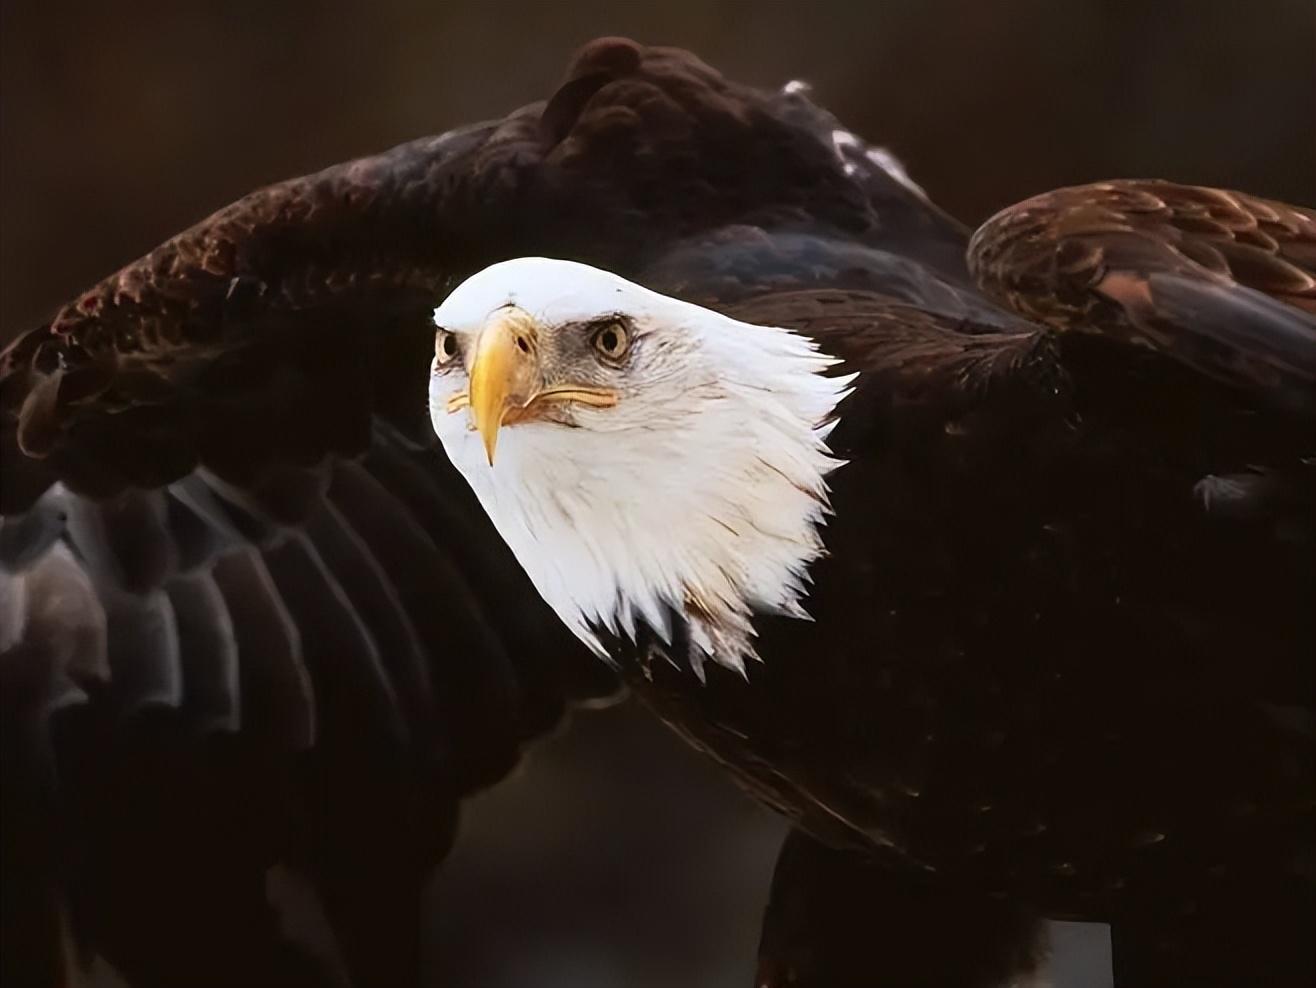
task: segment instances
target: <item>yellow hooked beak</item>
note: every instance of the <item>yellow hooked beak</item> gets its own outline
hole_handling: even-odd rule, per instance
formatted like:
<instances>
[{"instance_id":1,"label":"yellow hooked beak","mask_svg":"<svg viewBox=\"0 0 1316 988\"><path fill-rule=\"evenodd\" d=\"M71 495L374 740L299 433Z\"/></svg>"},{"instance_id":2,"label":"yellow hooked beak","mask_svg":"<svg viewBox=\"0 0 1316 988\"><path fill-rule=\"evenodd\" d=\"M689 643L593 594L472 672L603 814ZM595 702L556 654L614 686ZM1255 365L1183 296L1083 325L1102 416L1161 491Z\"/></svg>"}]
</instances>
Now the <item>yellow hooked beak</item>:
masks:
<instances>
[{"instance_id":1,"label":"yellow hooked beak","mask_svg":"<svg viewBox=\"0 0 1316 988\"><path fill-rule=\"evenodd\" d=\"M600 407L611 407L618 402L614 391L599 388L575 386L544 388L537 326L529 314L513 305L498 310L490 318L477 338L469 370L470 390L449 398L447 409L451 414L469 405L472 426L481 436L489 464L493 465L499 432L503 425L533 419L537 411L551 402L575 402Z\"/></svg>"},{"instance_id":2,"label":"yellow hooked beak","mask_svg":"<svg viewBox=\"0 0 1316 988\"><path fill-rule=\"evenodd\" d=\"M499 429L510 412L529 404L537 388L539 367L533 321L524 311L509 307L496 312L478 337L470 369L470 402L472 422L481 436L490 465L493 464Z\"/></svg>"}]
</instances>

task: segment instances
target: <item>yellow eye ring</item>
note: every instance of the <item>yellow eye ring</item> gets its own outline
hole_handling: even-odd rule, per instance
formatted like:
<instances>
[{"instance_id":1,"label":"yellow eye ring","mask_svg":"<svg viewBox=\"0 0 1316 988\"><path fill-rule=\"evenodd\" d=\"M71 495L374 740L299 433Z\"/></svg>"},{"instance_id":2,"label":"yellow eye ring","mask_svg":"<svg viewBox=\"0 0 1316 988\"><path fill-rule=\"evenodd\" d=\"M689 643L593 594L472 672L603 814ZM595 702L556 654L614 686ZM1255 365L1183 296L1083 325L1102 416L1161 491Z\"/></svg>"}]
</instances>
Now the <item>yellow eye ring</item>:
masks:
<instances>
[{"instance_id":1,"label":"yellow eye ring","mask_svg":"<svg viewBox=\"0 0 1316 988\"><path fill-rule=\"evenodd\" d=\"M599 327L593 334L591 342L596 352L609 361L617 361L623 358L629 349L631 342L631 338L627 328L621 320L612 320Z\"/></svg>"},{"instance_id":2,"label":"yellow eye ring","mask_svg":"<svg viewBox=\"0 0 1316 988\"><path fill-rule=\"evenodd\" d=\"M447 330L439 329L436 334L435 341L435 355L437 366L446 367L458 358L460 354L455 334Z\"/></svg>"}]
</instances>

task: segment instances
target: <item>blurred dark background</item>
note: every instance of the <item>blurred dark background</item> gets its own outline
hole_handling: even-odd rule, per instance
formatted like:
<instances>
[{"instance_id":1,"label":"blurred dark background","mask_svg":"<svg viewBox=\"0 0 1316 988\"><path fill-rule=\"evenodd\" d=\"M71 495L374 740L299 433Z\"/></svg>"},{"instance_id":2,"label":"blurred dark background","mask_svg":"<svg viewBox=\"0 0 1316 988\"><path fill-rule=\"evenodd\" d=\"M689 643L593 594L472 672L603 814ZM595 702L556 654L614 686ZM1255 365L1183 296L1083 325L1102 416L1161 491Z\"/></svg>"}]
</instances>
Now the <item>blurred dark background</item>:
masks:
<instances>
[{"instance_id":1,"label":"blurred dark background","mask_svg":"<svg viewBox=\"0 0 1316 988\"><path fill-rule=\"evenodd\" d=\"M1316 202L1316 4L1311 0L1174 0L1139 4L1091 0L877 0L867 3L560 2L448 3L381 0L357 6L203 0L115 4L2 0L0 21L0 340L36 324L61 301L211 211L256 186L510 109L550 94L573 47L601 33L689 47L727 74L765 87L803 78L848 127L894 151L935 200L969 224L1036 191L1110 176L1154 176L1232 187L1311 205ZM577 717L574 730L535 749L515 778L472 804L455 857L434 889L430 939L435 983L490 986L748 985L762 907L782 826L639 710L626 707Z\"/></svg>"}]
</instances>

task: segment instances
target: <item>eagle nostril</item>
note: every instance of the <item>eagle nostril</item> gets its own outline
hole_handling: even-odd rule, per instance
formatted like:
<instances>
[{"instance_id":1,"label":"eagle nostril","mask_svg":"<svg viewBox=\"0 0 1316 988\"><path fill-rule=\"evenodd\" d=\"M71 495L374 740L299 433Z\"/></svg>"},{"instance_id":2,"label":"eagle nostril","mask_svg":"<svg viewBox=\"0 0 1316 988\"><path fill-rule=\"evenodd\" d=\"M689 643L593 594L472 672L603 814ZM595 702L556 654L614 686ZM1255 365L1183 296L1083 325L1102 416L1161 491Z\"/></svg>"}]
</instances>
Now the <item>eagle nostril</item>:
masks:
<instances>
[{"instance_id":1,"label":"eagle nostril","mask_svg":"<svg viewBox=\"0 0 1316 988\"><path fill-rule=\"evenodd\" d=\"M529 353L530 348L525 337L523 336L517 336L516 341L518 348L524 353Z\"/></svg>"}]
</instances>

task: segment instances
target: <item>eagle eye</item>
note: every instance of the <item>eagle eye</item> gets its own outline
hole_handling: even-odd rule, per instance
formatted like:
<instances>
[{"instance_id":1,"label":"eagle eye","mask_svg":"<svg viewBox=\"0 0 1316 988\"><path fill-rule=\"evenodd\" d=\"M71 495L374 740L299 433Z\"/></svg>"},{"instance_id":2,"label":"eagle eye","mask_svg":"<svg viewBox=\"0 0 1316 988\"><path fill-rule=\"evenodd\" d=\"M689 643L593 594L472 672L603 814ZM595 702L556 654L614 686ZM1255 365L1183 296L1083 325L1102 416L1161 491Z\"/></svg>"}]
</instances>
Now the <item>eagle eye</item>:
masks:
<instances>
[{"instance_id":1,"label":"eagle eye","mask_svg":"<svg viewBox=\"0 0 1316 988\"><path fill-rule=\"evenodd\" d=\"M592 335L592 344L597 353L608 361L615 362L623 358L630 347L631 337L626 325L619 319L611 319L598 326Z\"/></svg>"},{"instance_id":2,"label":"eagle eye","mask_svg":"<svg viewBox=\"0 0 1316 988\"><path fill-rule=\"evenodd\" d=\"M458 357L459 351L455 334L447 330L439 329L436 334L435 343L435 355L438 366L445 367Z\"/></svg>"}]
</instances>

